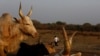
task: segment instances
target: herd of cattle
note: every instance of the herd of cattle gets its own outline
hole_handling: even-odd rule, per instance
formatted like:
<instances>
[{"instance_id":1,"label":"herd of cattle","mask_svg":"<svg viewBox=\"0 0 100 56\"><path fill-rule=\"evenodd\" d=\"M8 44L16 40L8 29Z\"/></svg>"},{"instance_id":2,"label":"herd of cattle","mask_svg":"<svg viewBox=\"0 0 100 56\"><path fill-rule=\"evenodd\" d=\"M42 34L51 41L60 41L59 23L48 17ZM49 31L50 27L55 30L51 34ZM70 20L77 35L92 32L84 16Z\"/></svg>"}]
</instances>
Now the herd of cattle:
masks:
<instances>
[{"instance_id":1,"label":"herd of cattle","mask_svg":"<svg viewBox=\"0 0 100 56\"><path fill-rule=\"evenodd\" d=\"M50 56L52 53L52 56L76 56L81 56L81 52L77 53L78 54L73 54L71 55L70 52L71 52L72 40L74 36L77 32L74 32L72 36L70 37L68 37L64 27L62 27L63 33L64 36L63 36L65 40L64 43L64 49L61 53L57 53L55 49L56 48L51 45L47 44L39 43L35 45L29 45L25 43L22 42L22 41L27 39L29 37L35 38L38 37L39 34L38 33L30 18L30 17L32 13L32 7L26 16L22 13L22 9L21 4L20 2L19 10L19 14L20 18L18 19L13 17L8 13L3 13L1 17L0 18L0 56L7 56L8 53L12 53L16 51L17 49L18 51L16 55L17 56Z\"/></svg>"}]
</instances>

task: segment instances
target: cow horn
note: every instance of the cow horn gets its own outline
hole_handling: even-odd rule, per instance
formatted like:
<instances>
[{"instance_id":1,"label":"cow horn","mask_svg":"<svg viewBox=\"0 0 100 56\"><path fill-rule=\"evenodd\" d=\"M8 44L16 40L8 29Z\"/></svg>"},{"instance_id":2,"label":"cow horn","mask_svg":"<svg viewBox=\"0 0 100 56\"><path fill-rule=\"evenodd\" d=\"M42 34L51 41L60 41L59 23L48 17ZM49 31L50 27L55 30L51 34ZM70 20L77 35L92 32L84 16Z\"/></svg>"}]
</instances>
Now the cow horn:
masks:
<instances>
[{"instance_id":1,"label":"cow horn","mask_svg":"<svg viewBox=\"0 0 100 56\"><path fill-rule=\"evenodd\" d=\"M22 9L21 3L20 1L19 11L19 15L22 19L23 16Z\"/></svg>"},{"instance_id":2,"label":"cow horn","mask_svg":"<svg viewBox=\"0 0 100 56\"><path fill-rule=\"evenodd\" d=\"M71 36L69 39L70 46L71 48L73 38L77 32L76 30Z\"/></svg>"},{"instance_id":3,"label":"cow horn","mask_svg":"<svg viewBox=\"0 0 100 56\"><path fill-rule=\"evenodd\" d=\"M68 40L67 31L66 33L65 27L62 27L63 30L63 34L65 38L65 40Z\"/></svg>"},{"instance_id":4,"label":"cow horn","mask_svg":"<svg viewBox=\"0 0 100 56\"><path fill-rule=\"evenodd\" d=\"M63 55L69 55L70 53L70 52L71 47L69 46L71 46L69 42L69 37L68 39L67 33L65 29L65 27L62 27L64 39L64 48Z\"/></svg>"},{"instance_id":5,"label":"cow horn","mask_svg":"<svg viewBox=\"0 0 100 56\"><path fill-rule=\"evenodd\" d=\"M32 13L32 5L31 8L27 15L28 16L30 17Z\"/></svg>"}]
</instances>

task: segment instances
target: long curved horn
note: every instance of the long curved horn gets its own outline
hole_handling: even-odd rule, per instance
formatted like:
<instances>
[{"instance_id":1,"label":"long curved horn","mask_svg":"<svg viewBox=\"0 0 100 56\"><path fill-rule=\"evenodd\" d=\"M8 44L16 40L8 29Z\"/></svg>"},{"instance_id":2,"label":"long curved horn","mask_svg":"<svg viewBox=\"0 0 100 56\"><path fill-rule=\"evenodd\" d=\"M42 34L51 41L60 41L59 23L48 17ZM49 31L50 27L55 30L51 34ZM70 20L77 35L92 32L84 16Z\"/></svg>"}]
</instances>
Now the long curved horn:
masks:
<instances>
[{"instance_id":1,"label":"long curved horn","mask_svg":"<svg viewBox=\"0 0 100 56\"><path fill-rule=\"evenodd\" d=\"M69 39L70 47L72 46L72 42L73 38L77 32L76 30Z\"/></svg>"},{"instance_id":2,"label":"long curved horn","mask_svg":"<svg viewBox=\"0 0 100 56\"><path fill-rule=\"evenodd\" d=\"M64 48L63 55L65 55L69 56L71 47L70 46L69 39L67 35L67 33L64 27L61 29L63 30L64 42Z\"/></svg>"},{"instance_id":3,"label":"long curved horn","mask_svg":"<svg viewBox=\"0 0 100 56\"><path fill-rule=\"evenodd\" d=\"M22 18L24 16L22 12L22 8L21 3L20 1L19 12L19 16Z\"/></svg>"},{"instance_id":4,"label":"long curved horn","mask_svg":"<svg viewBox=\"0 0 100 56\"><path fill-rule=\"evenodd\" d=\"M67 33L64 27L62 27L64 38L65 36L65 40L69 40L68 39Z\"/></svg>"},{"instance_id":5,"label":"long curved horn","mask_svg":"<svg viewBox=\"0 0 100 56\"><path fill-rule=\"evenodd\" d=\"M30 17L32 13L32 5L31 8L27 15L28 16Z\"/></svg>"}]
</instances>

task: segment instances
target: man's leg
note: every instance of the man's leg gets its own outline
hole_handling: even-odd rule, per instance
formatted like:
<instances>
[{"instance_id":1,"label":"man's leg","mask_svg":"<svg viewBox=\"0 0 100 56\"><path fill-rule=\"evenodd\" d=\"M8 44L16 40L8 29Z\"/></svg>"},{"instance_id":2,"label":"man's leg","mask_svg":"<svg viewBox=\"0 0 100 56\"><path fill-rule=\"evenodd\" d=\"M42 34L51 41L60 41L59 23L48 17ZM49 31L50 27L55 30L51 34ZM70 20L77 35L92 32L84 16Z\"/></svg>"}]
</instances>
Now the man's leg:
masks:
<instances>
[{"instance_id":1,"label":"man's leg","mask_svg":"<svg viewBox=\"0 0 100 56\"><path fill-rule=\"evenodd\" d=\"M58 44L59 43L55 42L55 46L58 46Z\"/></svg>"}]
</instances>

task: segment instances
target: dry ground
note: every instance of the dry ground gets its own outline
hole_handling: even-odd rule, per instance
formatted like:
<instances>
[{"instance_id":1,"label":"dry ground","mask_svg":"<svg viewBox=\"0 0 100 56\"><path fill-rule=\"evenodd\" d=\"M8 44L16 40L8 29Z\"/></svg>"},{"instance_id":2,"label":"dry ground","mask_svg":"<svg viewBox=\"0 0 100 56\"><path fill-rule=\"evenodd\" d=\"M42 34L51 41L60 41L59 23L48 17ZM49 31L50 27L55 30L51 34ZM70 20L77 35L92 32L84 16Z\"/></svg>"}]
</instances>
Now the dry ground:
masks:
<instances>
[{"instance_id":1,"label":"dry ground","mask_svg":"<svg viewBox=\"0 0 100 56\"><path fill-rule=\"evenodd\" d=\"M86 36L88 35L83 35L77 34L73 39L72 51L70 52L75 53L79 51L82 52L82 56L96 56L94 55L100 56L100 32L93 32L95 34L96 33L99 35L90 35ZM59 37L60 38L59 47L58 45L57 49L59 52L62 48L63 50L63 38L62 31L60 30L38 30L38 31L40 34L41 41L44 43L49 43L53 42L53 39L55 35ZM29 44L35 44L36 43L38 39L33 39L31 38L26 41L25 42ZM72 31L68 31L68 34L74 32ZM86 33L88 33L87 31ZM70 36L69 34L68 36Z\"/></svg>"},{"instance_id":2,"label":"dry ground","mask_svg":"<svg viewBox=\"0 0 100 56\"><path fill-rule=\"evenodd\" d=\"M83 54L82 56L94 56L94 55L97 55L100 56L100 32L86 32L86 34L88 33L92 33L95 34L95 35L82 35L77 33L76 36L73 38L72 53L74 52L74 53L79 51L82 52ZM62 35L62 31L61 30L39 30L41 36L40 36L43 42L45 43L49 43L53 41L53 38L54 38L55 34L57 36L60 38L59 46L57 47L58 48L58 50L61 50L63 48L63 35ZM70 36L72 32L73 33L74 31L68 31L68 33L69 35L68 36ZM85 33L85 32L84 32ZM97 34L97 35L96 35Z\"/></svg>"}]
</instances>

